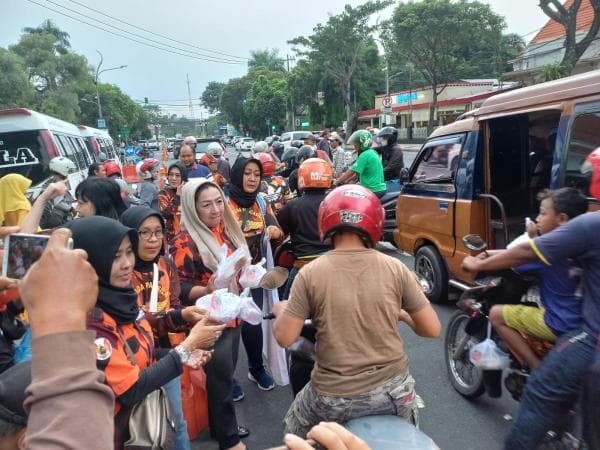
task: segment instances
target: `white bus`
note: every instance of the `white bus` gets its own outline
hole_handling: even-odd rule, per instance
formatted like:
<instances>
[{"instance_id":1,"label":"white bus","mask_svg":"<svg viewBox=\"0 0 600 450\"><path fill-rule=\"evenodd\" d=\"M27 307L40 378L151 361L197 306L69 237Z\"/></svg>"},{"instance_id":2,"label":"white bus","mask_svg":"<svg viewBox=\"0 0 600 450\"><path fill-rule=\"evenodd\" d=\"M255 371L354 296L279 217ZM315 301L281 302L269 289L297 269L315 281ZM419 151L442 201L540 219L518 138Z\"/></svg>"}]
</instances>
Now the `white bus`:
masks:
<instances>
[{"instance_id":1,"label":"white bus","mask_svg":"<svg viewBox=\"0 0 600 450\"><path fill-rule=\"evenodd\" d=\"M32 193L34 198L38 189L51 175L48 166L51 159L57 156L65 156L74 162L77 168L76 172L69 175L70 189L73 193L78 183L87 177L88 168L96 159L93 153L89 151L81 134L79 128L75 125L41 113L22 108L0 110L0 177L10 173L19 173L32 180Z\"/></svg>"}]
</instances>

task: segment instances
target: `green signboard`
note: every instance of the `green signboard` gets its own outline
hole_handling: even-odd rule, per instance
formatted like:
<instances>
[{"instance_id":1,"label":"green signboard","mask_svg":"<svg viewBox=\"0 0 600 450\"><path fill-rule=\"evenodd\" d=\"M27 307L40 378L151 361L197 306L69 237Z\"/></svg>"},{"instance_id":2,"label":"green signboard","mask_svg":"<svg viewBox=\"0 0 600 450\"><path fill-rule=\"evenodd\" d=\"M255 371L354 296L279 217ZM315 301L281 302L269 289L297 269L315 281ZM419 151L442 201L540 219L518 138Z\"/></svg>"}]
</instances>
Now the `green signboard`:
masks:
<instances>
[{"instance_id":1,"label":"green signboard","mask_svg":"<svg viewBox=\"0 0 600 450\"><path fill-rule=\"evenodd\" d=\"M310 122L306 121L304 122L302 122L301 125L302 127L306 127L310 126Z\"/></svg>"}]
</instances>

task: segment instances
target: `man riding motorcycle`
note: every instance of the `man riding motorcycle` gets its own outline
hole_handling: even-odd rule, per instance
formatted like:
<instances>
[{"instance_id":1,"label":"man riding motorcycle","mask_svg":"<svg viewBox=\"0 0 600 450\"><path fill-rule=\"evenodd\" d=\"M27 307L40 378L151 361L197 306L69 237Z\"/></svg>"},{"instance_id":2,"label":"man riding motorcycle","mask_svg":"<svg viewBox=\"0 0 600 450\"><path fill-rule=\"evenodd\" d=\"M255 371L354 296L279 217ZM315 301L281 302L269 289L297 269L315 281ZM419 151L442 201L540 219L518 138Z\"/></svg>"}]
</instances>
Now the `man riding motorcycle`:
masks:
<instances>
[{"instance_id":1,"label":"man riding motorcycle","mask_svg":"<svg viewBox=\"0 0 600 450\"><path fill-rule=\"evenodd\" d=\"M382 156L382 161L384 172L384 177L385 181L395 179L399 179L400 175L400 170L404 167L403 158L403 154L400 146L397 142L398 134L397 129L393 127L385 127L377 134L377 138L379 145L376 149Z\"/></svg>"},{"instance_id":2,"label":"man riding motorcycle","mask_svg":"<svg viewBox=\"0 0 600 450\"><path fill-rule=\"evenodd\" d=\"M437 315L427 300L416 278L401 262L374 249L381 236L384 216L383 210L375 194L361 186L349 185L333 190L323 201L319 210L318 221L321 240L332 245L333 250L306 265L295 278L288 301L281 302L272 308L275 315L274 333L279 344L287 348L299 337L306 319L311 319L316 330L315 368L310 381L298 394L284 418L286 431L304 436L313 424L328 420L343 421L368 415L390 414L409 419L413 418L415 398L414 381L408 370L408 359L403 349L403 341L396 328L399 320L406 322L419 336L438 337L441 327Z\"/></svg>"}]
</instances>

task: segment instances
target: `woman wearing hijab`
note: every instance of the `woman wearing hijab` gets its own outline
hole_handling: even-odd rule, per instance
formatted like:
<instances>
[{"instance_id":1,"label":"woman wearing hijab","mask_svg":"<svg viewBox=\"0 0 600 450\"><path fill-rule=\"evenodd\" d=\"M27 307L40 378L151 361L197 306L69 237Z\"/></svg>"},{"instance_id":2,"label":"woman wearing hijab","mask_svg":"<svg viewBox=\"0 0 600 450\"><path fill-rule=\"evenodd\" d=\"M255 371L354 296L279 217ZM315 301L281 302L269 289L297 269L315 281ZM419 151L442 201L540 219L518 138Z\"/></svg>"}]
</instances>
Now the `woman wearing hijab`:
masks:
<instances>
[{"instance_id":1,"label":"woman wearing hijab","mask_svg":"<svg viewBox=\"0 0 600 450\"><path fill-rule=\"evenodd\" d=\"M98 299L88 318L88 328L96 332L96 356L98 368L105 372L106 382L115 393L115 448L120 450L129 437L128 422L132 408L150 393L181 374L183 363L197 367L202 353L195 350L210 347L219 336L223 326L207 326L205 318L192 328L189 336L176 348L167 352L155 348L151 327L139 309L137 295L131 284L131 275L134 268L135 257L133 248L138 243L138 236L135 230L128 228L116 221L105 217L94 216L73 221L70 226L75 247L87 251L88 260L97 273L99 281ZM163 356L157 361L154 357Z\"/></svg>"},{"instance_id":2,"label":"woman wearing hijab","mask_svg":"<svg viewBox=\"0 0 600 450\"><path fill-rule=\"evenodd\" d=\"M33 181L19 174L11 173L0 178L0 226L19 226L31 209L31 205L25 194Z\"/></svg>"},{"instance_id":3,"label":"woman wearing hijab","mask_svg":"<svg viewBox=\"0 0 600 450\"><path fill-rule=\"evenodd\" d=\"M167 175L168 185L158 193L158 197L159 207L166 224L166 241L168 245L173 245L174 240L181 230L180 224L181 216L180 197L183 186L188 180L188 176L187 169L182 162L176 160L168 169Z\"/></svg>"},{"instance_id":4,"label":"woman wearing hijab","mask_svg":"<svg viewBox=\"0 0 600 450\"><path fill-rule=\"evenodd\" d=\"M246 239L254 263L258 262L263 256L261 248L263 236L266 232L270 240L278 241L284 238L284 234L279 225L270 205L259 194L263 169L258 159L238 157L231 171L231 178L229 188L229 204ZM252 325L244 322L242 329L242 339L248 355L249 370L248 378L256 383L260 389L265 391L273 389L275 385L274 381L265 369L262 356L263 338L261 325ZM263 299L263 288L252 289L252 296L256 304L262 309ZM236 383L235 390L236 397L243 397L243 393Z\"/></svg>"},{"instance_id":5,"label":"woman wearing hijab","mask_svg":"<svg viewBox=\"0 0 600 450\"><path fill-rule=\"evenodd\" d=\"M221 248L224 243L227 247L227 255L239 248L246 246L246 242L220 188L214 183L203 178L196 178L187 182L182 190L181 202L182 210L181 222L184 229L176 238L173 246L170 251L177 268L182 287L182 299L185 304L190 304L198 298L214 291L214 275L221 257ZM206 365L210 435L217 440L221 450L229 449L242 450L246 448L239 438L247 436L249 432L246 428L238 426L232 396L233 377L239 349L240 328L237 320L229 324L216 344L212 358ZM239 290L238 282L233 282L228 289L236 294Z\"/></svg>"},{"instance_id":6,"label":"woman wearing hijab","mask_svg":"<svg viewBox=\"0 0 600 450\"><path fill-rule=\"evenodd\" d=\"M138 302L151 326L156 345L161 348L170 349L169 332L183 332L207 315L205 311L195 306L182 308L179 297L180 293L180 285L177 270L171 259L164 256L163 239L165 228L162 216L152 208L145 206L133 206L122 214L121 221L124 225L137 231L138 243L134 250L136 257L131 279L133 287L138 296ZM186 422L183 415L180 378L176 377L164 386L173 410L176 429L174 450L185 450L190 448ZM156 275L156 286L153 284ZM207 359L211 356L207 351Z\"/></svg>"}]
</instances>

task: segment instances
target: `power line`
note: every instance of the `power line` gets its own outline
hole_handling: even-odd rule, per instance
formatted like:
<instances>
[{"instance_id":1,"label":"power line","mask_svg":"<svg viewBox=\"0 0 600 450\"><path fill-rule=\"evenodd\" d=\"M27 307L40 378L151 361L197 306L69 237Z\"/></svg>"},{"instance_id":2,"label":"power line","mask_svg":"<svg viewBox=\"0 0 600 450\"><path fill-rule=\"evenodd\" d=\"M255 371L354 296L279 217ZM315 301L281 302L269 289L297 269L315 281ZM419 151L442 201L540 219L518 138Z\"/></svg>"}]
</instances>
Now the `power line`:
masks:
<instances>
[{"instance_id":1,"label":"power line","mask_svg":"<svg viewBox=\"0 0 600 450\"><path fill-rule=\"evenodd\" d=\"M158 41L136 33L134 33L129 30L121 28L85 14L81 12L67 7L52 0L45 0L48 2L58 7L76 14L119 31L127 33L131 35L154 43L170 49L174 49L179 51L192 53L204 58L208 58L217 62L234 62L241 65L244 62L238 61L234 61L216 56L208 55L199 52L178 47Z\"/></svg>"},{"instance_id":2,"label":"power line","mask_svg":"<svg viewBox=\"0 0 600 450\"><path fill-rule=\"evenodd\" d=\"M210 59L205 57L200 57L172 50L168 48L159 47L130 37L107 29L92 23L86 22L86 21L50 7L33 0L26 0L29 2L56 13L69 18L80 23L83 23L112 35L117 36L142 45L163 51L167 53L174 54L202 61L206 61L219 63L236 65L245 63L214 59Z\"/></svg>"},{"instance_id":3,"label":"power line","mask_svg":"<svg viewBox=\"0 0 600 450\"><path fill-rule=\"evenodd\" d=\"M172 38L143 28L122 20L120 19L93 8L75 0L67 0L69 1L90 10L109 18L142 31L161 37L168 40L204 51L212 53L216 53L221 55L244 60L250 60L250 58L238 56L222 52L221 51L204 48L181 41Z\"/></svg>"}]
</instances>

